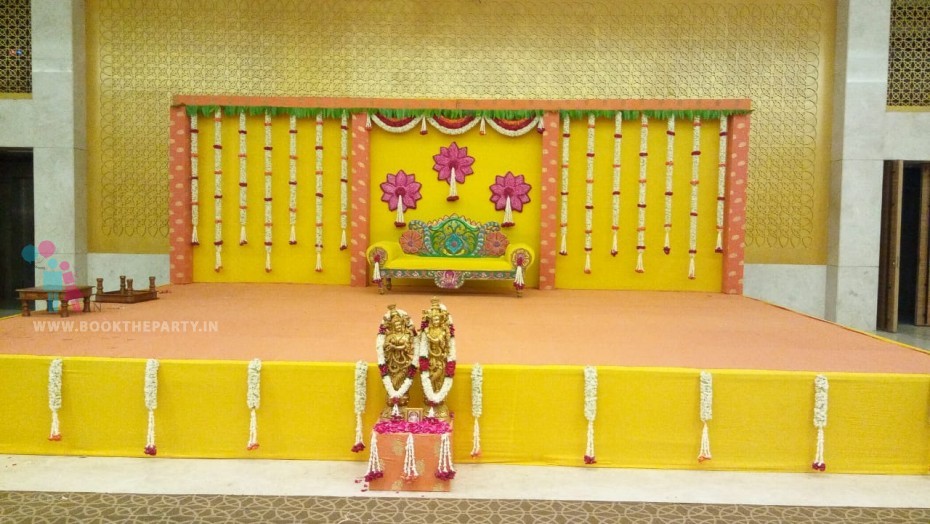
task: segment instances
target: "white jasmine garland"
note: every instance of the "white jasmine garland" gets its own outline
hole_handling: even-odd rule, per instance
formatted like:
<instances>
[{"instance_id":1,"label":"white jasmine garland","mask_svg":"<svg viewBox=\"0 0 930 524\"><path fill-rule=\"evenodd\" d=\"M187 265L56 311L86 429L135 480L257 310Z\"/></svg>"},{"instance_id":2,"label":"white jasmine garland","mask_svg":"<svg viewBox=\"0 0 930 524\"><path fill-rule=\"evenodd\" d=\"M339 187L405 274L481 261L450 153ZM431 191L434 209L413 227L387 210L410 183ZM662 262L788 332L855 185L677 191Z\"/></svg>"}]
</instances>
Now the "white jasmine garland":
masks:
<instances>
[{"instance_id":1,"label":"white jasmine garland","mask_svg":"<svg viewBox=\"0 0 930 524\"><path fill-rule=\"evenodd\" d=\"M369 481L383 476L383 466L379 454L377 438L377 432L372 431L370 442L370 454L365 478Z\"/></svg>"},{"instance_id":2,"label":"white jasmine garland","mask_svg":"<svg viewBox=\"0 0 930 524\"><path fill-rule=\"evenodd\" d=\"M248 386L247 397L247 405L250 410L250 419L249 440L247 446L248 451L258 448L256 411L260 406L261 360L256 358L251 361L248 366L248 375L247 382Z\"/></svg>"},{"instance_id":3,"label":"white jasmine garland","mask_svg":"<svg viewBox=\"0 0 930 524\"><path fill-rule=\"evenodd\" d=\"M348 185L348 115L347 111L343 111L341 116L340 127L340 198L340 223L341 233L340 250L347 249L347 235Z\"/></svg>"},{"instance_id":4,"label":"white jasmine garland","mask_svg":"<svg viewBox=\"0 0 930 524\"><path fill-rule=\"evenodd\" d=\"M699 169L701 150L700 151L701 120L699 116L695 116L693 122L692 168L691 183L690 206L689 245L689 264L688 279L695 279L695 258L697 251L698 186L699 186Z\"/></svg>"},{"instance_id":5,"label":"white jasmine garland","mask_svg":"<svg viewBox=\"0 0 930 524\"><path fill-rule=\"evenodd\" d=\"M198 115L190 115L190 152L191 174L191 210L192 238L191 242L194 246L199 244L198 236L199 214L199 163L198 140L199 135L198 122Z\"/></svg>"},{"instance_id":6,"label":"white jasmine garland","mask_svg":"<svg viewBox=\"0 0 930 524\"><path fill-rule=\"evenodd\" d=\"M470 122L458 128L452 128L446 127L441 124L433 117L427 117L426 119L430 125L445 135L461 135L466 133L479 124L482 118L478 117L473 118Z\"/></svg>"},{"instance_id":7,"label":"white jasmine garland","mask_svg":"<svg viewBox=\"0 0 930 524\"><path fill-rule=\"evenodd\" d=\"M271 126L272 124L270 113L266 112L264 115L264 243L266 255L265 268L266 272L270 272L272 268L271 261L271 255L273 234L272 229L272 140Z\"/></svg>"},{"instance_id":8,"label":"white jasmine garland","mask_svg":"<svg viewBox=\"0 0 930 524\"><path fill-rule=\"evenodd\" d=\"M414 481L419 477L419 473L416 467L416 461L414 439L412 433L408 433L408 435L405 446L405 453L402 479L406 481Z\"/></svg>"},{"instance_id":9,"label":"white jasmine garland","mask_svg":"<svg viewBox=\"0 0 930 524\"><path fill-rule=\"evenodd\" d=\"M298 183L297 176L297 162L298 158L297 153L297 127L296 116L290 114L289 121L289 223L290 229L289 244L294 246L297 242L296 235L297 203L297 187Z\"/></svg>"},{"instance_id":10,"label":"white jasmine garland","mask_svg":"<svg viewBox=\"0 0 930 524\"><path fill-rule=\"evenodd\" d=\"M712 459L711 453L708 427L707 422L712 419L713 387L712 376L709 372L700 371L700 418L703 424L700 453L697 461L701 462Z\"/></svg>"},{"instance_id":11,"label":"white jasmine garland","mask_svg":"<svg viewBox=\"0 0 930 524\"><path fill-rule=\"evenodd\" d=\"M597 371L594 366L586 366L584 369L584 413L585 417L588 422L587 431L587 439L585 455L585 463L594 463L594 422L596 417L597 407L597 394L598 384Z\"/></svg>"},{"instance_id":12,"label":"white jasmine garland","mask_svg":"<svg viewBox=\"0 0 930 524\"><path fill-rule=\"evenodd\" d=\"M673 188L674 154L675 128L676 123L675 115L668 116L666 136L667 137L666 164L665 195L665 218L664 227L665 231L664 248L665 255L670 253L670 234L672 226L672 206Z\"/></svg>"},{"instance_id":13,"label":"white jasmine garland","mask_svg":"<svg viewBox=\"0 0 930 524\"><path fill-rule=\"evenodd\" d=\"M471 451L471 456L474 457L480 455L481 448L480 443L480 433L479 420L482 414L483 406L483 370L480 363L476 363L472 369L471 375L472 395L472 414L474 419L473 438L473 447Z\"/></svg>"},{"instance_id":14,"label":"white jasmine garland","mask_svg":"<svg viewBox=\"0 0 930 524\"><path fill-rule=\"evenodd\" d=\"M220 271L222 268L222 204L223 200L222 185L222 178L223 174L222 165L222 112L218 107L214 114L214 144L213 148L214 164L214 215L215 219L214 223L215 271Z\"/></svg>"},{"instance_id":15,"label":"white jasmine garland","mask_svg":"<svg viewBox=\"0 0 930 524\"><path fill-rule=\"evenodd\" d=\"M62 374L62 358L56 358L51 361L49 367L48 390L49 408L51 412L51 426L49 440L53 441L57 441L61 439L58 412L61 408L62 402L61 396Z\"/></svg>"},{"instance_id":16,"label":"white jasmine garland","mask_svg":"<svg viewBox=\"0 0 930 524\"><path fill-rule=\"evenodd\" d=\"M421 381L426 399L430 403L437 405L443 403L452 387L453 377L445 376L439 391L434 391L432 383L429 374L429 370L420 372ZM429 342L427 336L427 329L420 332L417 356L417 360L429 357ZM456 340L454 336L450 336L449 350L447 362L456 362ZM448 320L450 328L454 330L454 322L450 313ZM444 304L439 306L446 311Z\"/></svg>"},{"instance_id":17,"label":"white jasmine garland","mask_svg":"<svg viewBox=\"0 0 930 524\"><path fill-rule=\"evenodd\" d=\"M148 422L145 453L151 455L156 455L155 436L155 423L154 412L157 408L157 402L158 384L157 380L159 365L159 361L154 359L149 359L146 363L145 373L144 390L145 405L148 411Z\"/></svg>"},{"instance_id":18,"label":"white jasmine garland","mask_svg":"<svg viewBox=\"0 0 930 524\"><path fill-rule=\"evenodd\" d=\"M614 142L612 173L612 238L611 256L616 256L618 253L618 239L620 208L621 159L622 135L622 112L618 111L615 115Z\"/></svg>"},{"instance_id":19,"label":"white jasmine garland","mask_svg":"<svg viewBox=\"0 0 930 524\"><path fill-rule=\"evenodd\" d=\"M727 150L728 118L725 116L720 116L720 121L719 142L717 192L716 223L717 236L715 252L722 253L723 249L722 244L722 239L724 212L725 192L726 166Z\"/></svg>"},{"instance_id":20,"label":"white jasmine garland","mask_svg":"<svg viewBox=\"0 0 930 524\"><path fill-rule=\"evenodd\" d=\"M240 231L240 245L247 245L247 234L246 230L248 205L247 194L248 181L247 176L247 139L246 116L245 111L240 111L239 116L239 151L238 155L239 163L239 209Z\"/></svg>"},{"instance_id":21,"label":"white jasmine garland","mask_svg":"<svg viewBox=\"0 0 930 524\"><path fill-rule=\"evenodd\" d=\"M561 242L559 254L567 256L568 216L569 174L570 121L570 117L566 114L563 118L562 143L561 185L560 201L560 230Z\"/></svg>"},{"instance_id":22,"label":"white jasmine garland","mask_svg":"<svg viewBox=\"0 0 930 524\"><path fill-rule=\"evenodd\" d=\"M398 134L404 133L412 129L421 123L425 124L425 117L421 116L412 118L410 122L403 126L393 127L384 122L378 114L369 114L370 119L379 127L384 130L391 133Z\"/></svg>"},{"instance_id":23,"label":"white jasmine garland","mask_svg":"<svg viewBox=\"0 0 930 524\"><path fill-rule=\"evenodd\" d=\"M316 237L315 241L316 257L315 271L320 272L323 270L322 261L323 239L323 132L323 118L322 114L317 114L316 119L316 166L315 170L316 186Z\"/></svg>"},{"instance_id":24,"label":"white jasmine garland","mask_svg":"<svg viewBox=\"0 0 930 524\"><path fill-rule=\"evenodd\" d=\"M829 386L827 377L824 375L817 375L814 380L815 388L815 401L813 422L818 431L817 438L817 447L814 461L813 468L821 471L825 471L824 450L824 429L827 424L828 398L828 392Z\"/></svg>"},{"instance_id":25,"label":"white jasmine garland","mask_svg":"<svg viewBox=\"0 0 930 524\"><path fill-rule=\"evenodd\" d=\"M355 444L353 451L357 449L361 452L362 436L362 416L365 411L367 396L367 378L368 364L364 360L360 360L355 364L354 387L354 410L356 417Z\"/></svg>"},{"instance_id":26,"label":"white jasmine garland","mask_svg":"<svg viewBox=\"0 0 930 524\"><path fill-rule=\"evenodd\" d=\"M488 125L500 134L510 137L517 137L522 136L535 129L538 129L542 120L542 116L537 116L530 121L526 126L515 130L510 130L503 127L496 123L493 118L485 118Z\"/></svg>"},{"instance_id":27,"label":"white jasmine garland","mask_svg":"<svg viewBox=\"0 0 930 524\"><path fill-rule=\"evenodd\" d=\"M640 159L639 179L638 215L637 236L637 261L635 271L642 274L644 270L643 256L646 248L645 241L646 188L647 178L648 142L648 132L649 120L645 113L641 114L640 146L639 161Z\"/></svg>"},{"instance_id":28,"label":"white jasmine garland","mask_svg":"<svg viewBox=\"0 0 930 524\"><path fill-rule=\"evenodd\" d=\"M438 465L437 477L444 480L451 480L455 475L456 471L454 467L451 448L450 432L441 433L440 440L440 449Z\"/></svg>"},{"instance_id":29,"label":"white jasmine garland","mask_svg":"<svg viewBox=\"0 0 930 524\"><path fill-rule=\"evenodd\" d=\"M592 244L593 222L594 167L595 161L595 134L596 118L593 113L588 115L587 129L586 174L585 217L585 227L584 248L585 254L584 271L587 275L591 273L591 260Z\"/></svg>"}]
</instances>

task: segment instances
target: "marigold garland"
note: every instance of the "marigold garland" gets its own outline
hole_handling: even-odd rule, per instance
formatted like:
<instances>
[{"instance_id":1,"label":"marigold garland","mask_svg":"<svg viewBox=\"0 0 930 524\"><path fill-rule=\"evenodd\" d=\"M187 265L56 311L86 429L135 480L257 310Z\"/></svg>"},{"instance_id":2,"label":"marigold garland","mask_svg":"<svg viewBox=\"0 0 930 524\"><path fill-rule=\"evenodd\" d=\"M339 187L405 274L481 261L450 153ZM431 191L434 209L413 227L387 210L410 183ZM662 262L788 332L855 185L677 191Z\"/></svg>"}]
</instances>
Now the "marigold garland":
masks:
<instances>
[{"instance_id":1,"label":"marigold garland","mask_svg":"<svg viewBox=\"0 0 930 524\"><path fill-rule=\"evenodd\" d=\"M191 241L192 245L199 245L198 233L199 219L199 157L198 140L199 136L198 121L198 116L195 114L190 116L190 151L191 175L190 179L191 185L191 214L192 234Z\"/></svg>"},{"instance_id":2,"label":"marigold garland","mask_svg":"<svg viewBox=\"0 0 930 524\"><path fill-rule=\"evenodd\" d=\"M713 387L712 376L709 372L700 371L700 418L703 424L701 440L701 446L698 458L698 462L703 462L712 459L710 445L709 432L707 422L712 419Z\"/></svg>"},{"instance_id":3,"label":"marigold garland","mask_svg":"<svg viewBox=\"0 0 930 524\"><path fill-rule=\"evenodd\" d=\"M695 117L693 121L692 167L691 185L690 206L689 247L689 262L688 279L695 279L695 258L697 251L698 188L699 184L699 168L701 151L700 149L701 121L700 117Z\"/></svg>"},{"instance_id":4,"label":"marigold garland","mask_svg":"<svg viewBox=\"0 0 930 524\"><path fill-rule=\"evenodd\" d=\"M570 135L570 117L566 115L563 117L561 178L560 227L561 243L559 253L564 256L568 254L567 246L568 224L568 207L569 185L569 157Z\"/></svg>"},{"instance_id":5,"label":"marigold garland","mask_svg":"<svg viewBox=\"0 0 930 524\"><path fill-rule=\"evenodd\" d=\"M56 358L51 361L49 366L48 385L48 401L51 414L51 423L50 434L47 440L54 441L61 441L61 437L58 412L61 408L62 402L61 394L62 378L62 358Z\"/></svg>"},{"instance_id":6,"label":"marigold garland","mask_svg":"<svg viewBox=\"0 0 930 524\"><path fill-rule=\"evenodd\" d=\"M591 260L593 224L594 173L595 155L595 132L596 118L593 113L588 115L587 129L586 174L585 217L585 231L584 248L585 254L584 271L587 275L591 273Z\"/></svg>"},{"instance_id":7,"label":"marigold garland","mask_svg":"<svg viewBox=\"0 0 930 524\"><path fill-rule=\"evenodd\" d=\"M260 406L261 392L260 388L261 384L261 370L262 364L260 359L256 358L249 362L247 381L248 388L247 393L247 405L250 410L250 416L249 439L247 445L247 450L251 451L257 449L259 445L257 437L257 420L256 411Z\"/></svg>"},{"instance_id":8,"label":"marigold garland","mask_svg":"<svg viewBox=\"0 0 930 524\"><path fill-rule=\"evenodd\" d=\"M587 428L586 449L584 459L584 464L592 464L596 463L594 448L594 422L596 418L597 408L597 392L598 386L597 371L594 366L586 366L584 369L584 414L588 423Z\"/></svg>"},{"instance_id":9,"label":"marigold garland","mask_svg":"<svg viewBox=\"0 0 930 524\"><path fill-rule=\"evenodd\" d=\"M214 221L215 271L220 271L222 267L222 204L223 200L222 185L222 178L223 174L222 165L222 113L218 108L214 114L214 143L213 147L214 165Z\"/></svg>"},{"instance_id":10,"label":"marigold garland","mask_svg":"<svg viewBox=\"0 0 930 524\"><path fill-rule=\"evenodd\" d=\"M637 253L636 272L641 273L645 272L643 261L644 252L646 248L645 241L645 233L646 195L648 148L648 133L649 119L645 114L641 114L640 148L639 157L640 161L639 178L638 218L637 233Z\"/></svg>"},{"instance_id":11,"label":"marigold garland","mask_svg":"<svg viewBox=\"0 0 930 524\"><path fill-rule=\"evenodd\" d=\"M724 218L725 189L726 171L727 146L728 124L728 118L721 115L720 120L718 166L716 222L717 235L715 253L723 253L722 237Z\"/></svg>"},{"instance_id":12,"label":"marigold garland","mask_svg":"<svg viewBox=\"0 0 930 524\"><path fill-rule=\"evenodd\" d=\"M239 125L238 129L239 137L239 151L238 155L239 163L239 199L240 245L247 245L247 230L246 232L248 203L247 198L247 189L248 185L247 174L247 139L246 116L245 111L239 111Z\"/></svg>"},{"instance_id":13,"label":"marigold garland","mask_svg":"<svg viewBox=\"0 0 930 524\"><path fill-rule=\"evenodd\" d=\"M479 420L482 414L483 408L483 370L480 363L476 363L472 369L471 375L472 395L472 414L474 419L473 436L473 447L471 451L471 456L475 457L479 456L481 451L480 440L480 433Z\"/></svg>"},{"instance_id":14,"label":"marigold garland","mask_svg":"<svg viewBox=\"0 0 930 524\"><path fill-rule=\"evenodd\" d=\"M365 412L367 397L367 378L368 364L363 360L358 360L355 366L354 383L354 410L356 417L355 442L351 450L356 453L364 450L362 431L362 416Z\"/></svg>"},{"instance_id":15,"label":"marigold garland","mask_svg":"<svg viewBox=\"0 0 930 524\"><path fill-rule=\"evenodd\" d=\"M273 236L272 207L272 151L271 114L267 112L264 115L264 243L266 256L265 265L265 271L269 273L272 269L271 257Z\"/></svg>"},{"instance_id":16,"label":"marigold garland","mask_svg":"<svg viewBox=\"0 0 930 524\"><path fill-rule=\"evenodd\" d=\"M340 125L340 147L341 151L340 156L340 223L341 233L340 250L347 250L347 228L348 224L347 220L348 200L348 111L343 111L341 116Z\"/></svg>"},{"instance_id":17,"label":"marigold garland","mask_svg":"<svg viewBox=\"0 0 930 524\"><path fill-rule=\"evenodd\" d=\"M663 251L667 256L670 252L670 234L672 226L672 209L673 187L674 159L674 148L676 120L674 114L667 119L666 143L667 141L666 154L665 205L664 226L665 234Z\"/></svg>"},{"instance_id":18,"label":"marigold garland","mask_svg":"<svg viewBox=\"0 0 930 524\"><path fill-rule=\"evenodd\" d=\"M816 376L814 381L815 387L815 399L813 423L817 430L817 443L814 461L811 468L818 471L825 471L826 467L824 459L824 429L827 424L828 398L828 392L829 386L827 377L821 374Z\"/></svg>"},{"instance_id":19,"label":"marigold garland","mask_svg":"<svg viewBox=\"0 0 930 524\"><path fill-rule=\"evenodd\" d=\"M323 119L322 114L318 114L316 118L316 143L315 147L316 155L316 166L315 170L316 184L316 237L315 241L316 257L315 271L320 272L323 270L322 260L323 240L323 132Z\"/></svg>"},{"instance_id":20,"label":"marigold garland","mask_svg":"<svg viewBox=\"0 0 930 524\"><path fill-rule=\"evenodd\" d=\"M145 455L155 456L157 453L155 442L155 421L154 412L157 408L157 402L158 384L157 380L159 365L159 361L154 359L150 359L146 361L144 388L145 405L148 411L148 421L145 451Z\"/></svg>"},{"instance_id":21,"label":"marigold garland","mask_svg":"<svg viewBox=\"0 0 930 524\"><path fill-rule=\"evenodd\" d=\"M615 257L618 253L618 234L619 228L620 206L621 162L622 132L622 123L623 117L622 112L617 112L614 118L614 146L612 170L612 240L611 255Z\"/></svg>"},{"instance_id":22,"label":"marigold garland","mask_svg":"<svg viewBox=\"0 0 930 524\"><path fill-rule=\"evenodd\" d=\"M296 231L297 209L297 188L298 184L297 175L297 162L298 158L297 151L297 126L296 117L292 115L289 118L289 224L290 228L289 237L289 245L297 245Z\"/></svg>"}]
</instances>

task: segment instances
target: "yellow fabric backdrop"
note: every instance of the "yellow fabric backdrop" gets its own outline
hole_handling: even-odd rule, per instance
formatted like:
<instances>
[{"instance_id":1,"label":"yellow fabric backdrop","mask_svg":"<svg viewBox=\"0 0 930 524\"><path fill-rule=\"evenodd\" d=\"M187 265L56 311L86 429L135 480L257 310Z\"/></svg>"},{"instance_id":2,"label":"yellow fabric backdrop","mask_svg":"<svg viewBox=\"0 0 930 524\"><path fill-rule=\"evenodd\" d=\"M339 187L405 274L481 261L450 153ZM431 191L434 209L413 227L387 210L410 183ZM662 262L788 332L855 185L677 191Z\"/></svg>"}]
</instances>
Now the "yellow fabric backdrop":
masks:
<instances>
[{"instance_id":1,"label":"yellow fabric backdrop","mask_svg":"<svg viewBox=\"0 0 930 524\"><path fill-rule=\"evenodd\" d=\"M697 464L700 436L698 370L601 367L599 371L598 414L595 425L597 466L650 468L809 471L815 452L816 432L812 422L814 373L731 370L714 370L714 417L710 424L712 462ZM164 360L160 365L156 436L159 457L294 458L364 461L368 455L349 452L354 436L353 363L264 362L258 424L260 449L247 452L249 413L246 404L247 362ZM50 418L47 400L48 357L4 356L0 360L0 453L126 456L143 456L147 419L143 393L145 360L138 359L68 358L64 359L60 442L47 442ZM471 460L470 366L461 365L450 395L450 407L457 414L453 453L457 462L581 465L585 447L582 368L573 366L484 366L484 413L481 419L483 453L477 461ZM930 464L929 375L831 373L825 453L828 472L924 474ZM365 442L385 399L375 367L369 366ZM422 393L414 393L411 405L422 405Z\"/></svg>"}]
</instances>

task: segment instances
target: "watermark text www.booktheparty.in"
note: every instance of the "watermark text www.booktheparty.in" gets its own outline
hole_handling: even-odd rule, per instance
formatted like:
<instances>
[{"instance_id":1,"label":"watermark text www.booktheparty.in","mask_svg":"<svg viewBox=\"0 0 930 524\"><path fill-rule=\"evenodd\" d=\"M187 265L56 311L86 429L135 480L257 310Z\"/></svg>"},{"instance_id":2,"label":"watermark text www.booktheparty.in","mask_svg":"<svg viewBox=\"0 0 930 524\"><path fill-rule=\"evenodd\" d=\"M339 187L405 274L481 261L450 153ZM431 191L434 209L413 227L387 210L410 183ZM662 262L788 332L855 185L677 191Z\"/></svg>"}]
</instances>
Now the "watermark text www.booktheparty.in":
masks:
<instances>
[{"instance_id":1,"label":"watermark text www.booktheparty.in","mask_svg":"<svg viewBox=\"0 0 930 524\"><path fill-rule=\"evenodd\" d=\"M88 320L50 319L48 320L34 320L33 325L35 332L53 333L190 333L219 333L219 321L174 320L170 321L144 320Z\"/></svg>"}]
</instances>

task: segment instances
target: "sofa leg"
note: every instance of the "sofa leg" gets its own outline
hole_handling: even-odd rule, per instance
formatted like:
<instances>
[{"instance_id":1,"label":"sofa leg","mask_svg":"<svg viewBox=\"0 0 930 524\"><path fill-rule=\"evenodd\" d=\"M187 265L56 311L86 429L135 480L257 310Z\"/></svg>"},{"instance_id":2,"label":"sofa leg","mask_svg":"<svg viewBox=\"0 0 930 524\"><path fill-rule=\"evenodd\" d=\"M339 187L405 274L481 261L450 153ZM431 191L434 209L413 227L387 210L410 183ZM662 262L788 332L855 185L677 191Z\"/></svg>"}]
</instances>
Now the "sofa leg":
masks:
<instances>
[{"instance_id":1,"label":"sofa leg","mask_svg":"<svg viewBox=\"0 0 930 524\"><path fill-rule=\"evenodd\" d=\"M379 281L378 282L378 290L380 295L383 295L385 292L383 280Z\"/></svg>"},{"instance_id":2,"label":"sofa leg","mask_svg":"<svg viewBox=\"0 0 930 524\"><path fill-rule=\"evenodd\" d=\"M390 278L387 278L386 281L386 286L387 290L392 290L392 282Z\"/></svg>"}]
</instances>

